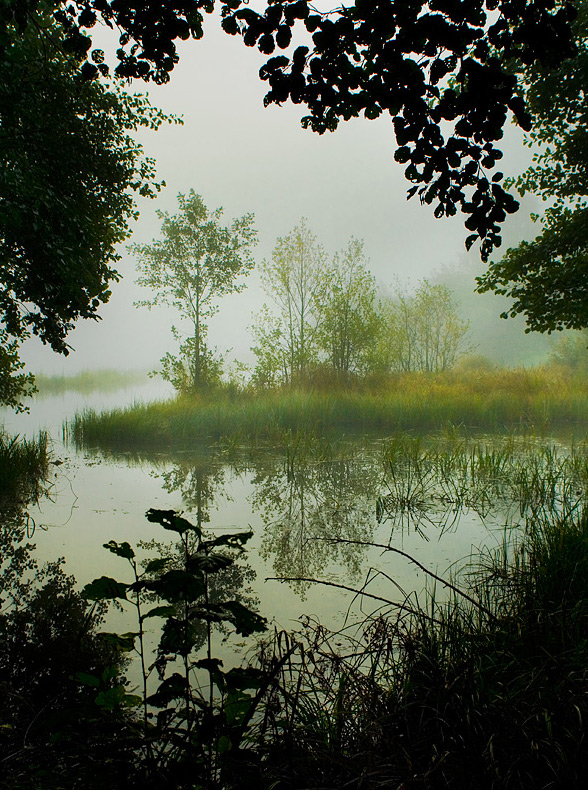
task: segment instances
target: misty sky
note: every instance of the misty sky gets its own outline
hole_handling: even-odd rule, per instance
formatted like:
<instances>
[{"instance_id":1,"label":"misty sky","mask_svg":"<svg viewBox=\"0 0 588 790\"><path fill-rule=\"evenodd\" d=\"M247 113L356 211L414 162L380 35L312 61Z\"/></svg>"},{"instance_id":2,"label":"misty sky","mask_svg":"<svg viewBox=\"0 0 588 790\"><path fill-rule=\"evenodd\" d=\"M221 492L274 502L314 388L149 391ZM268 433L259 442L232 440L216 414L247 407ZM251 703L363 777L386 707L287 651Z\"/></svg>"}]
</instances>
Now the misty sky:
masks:
<instances>
[{"instance_id":1,"label":"misty sky","mask_svg":"<svg viewBox=\"0 0 588 790\"><path fill-rule=\"evenodd\" d=\"M145 132L140 137L147 154L157 159L158 175L168 184L156 201L140 201L141 216L135 227L132 241L149 242L160 233L156 209L175 212L177 194L195 188L210 209L223 205L227 221L246 212L254 212L260 241L255 253L257 262L270 255L277 237L287 234L303 217L330 253L343 248L351 235L363 239L371 269L381 283L389 284L395 276L417 280L444 267L463 266L465 230L461 218L434 220L430 207L421 207L417 198L407 202L403 167L394 163L394 139L390 118L373 121L359 119L341 125L335 133L321 136L299 127L304 108L291 105L263 107L263 98L267 87L257 76L263 57L220 30L217 19L207 17L204 40L185 42L180 51L180 62L167 85L149 87L152 103L167 112L183 116L184 126L164 126L157 133ZM173 315L132 307L132 301L148 295L135 285L135 262L125 251L119 269L124 281L114 285L111 301L102 311L102 322L82 321L68 339L75 351L66 359L51 352L36 340L27 343L22 354L32 372L71 373L88 368L115 367L130 369L155 367L160 356L175 347L168 331ZM234 357L249 360L251 314L267 300L254 274L245 293L222 299L220 312L211 325L210 342L221 351L232 346ZM516 130L511 130L502 168L507 174L521 171L529 157ZM476 266L477 253L473 253L471 266Z\"/></svg>"}]
</instances>

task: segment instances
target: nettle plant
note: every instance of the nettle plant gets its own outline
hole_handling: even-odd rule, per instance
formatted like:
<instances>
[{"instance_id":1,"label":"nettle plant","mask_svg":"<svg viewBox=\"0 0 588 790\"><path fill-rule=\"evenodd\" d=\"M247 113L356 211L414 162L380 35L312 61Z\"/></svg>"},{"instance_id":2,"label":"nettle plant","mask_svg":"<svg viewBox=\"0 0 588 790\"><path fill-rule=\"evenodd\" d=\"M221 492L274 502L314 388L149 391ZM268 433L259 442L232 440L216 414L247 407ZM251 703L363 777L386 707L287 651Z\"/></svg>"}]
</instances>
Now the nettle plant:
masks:
<instances>
[{"instance_id":1,"label":"nettle plant","mask_svg":"<svg viewBox=\"0 0 588 790\"><path fill-rule=\"evenodd\" d=\"M203 786L212 787L225 783L227 776L255 756L246 749L247 736L257 709L271 682L268 673L251 666L223 669L223 662L212 654L213 627L228 628L245 637L266 630L266 620L239 600L220 600L213 593L212 577L233 565L253 533L249 532L222 535L208 539L200 528L171 510L149 509L147 519L178 535L178 550L175 554L151 559L140 564L130 543L107 542L105 548L129 562L134 579L129 583L103 576L86 585L81 595L94 603L109 601L135 608L138 630L125 633L103 633L102 638L123 652L138 654L142 679L141 693L130 693L128 681L122 676L115 682L79 673L80 682L97 687L96 703L105 709L119 712L128 709L143 713L131 718L140 732L145 768L150 778L165 777L175 787L202 782ZM154 618L163 621L157 646L151 650L148 620Z\"/></svg>"}]
</instances>

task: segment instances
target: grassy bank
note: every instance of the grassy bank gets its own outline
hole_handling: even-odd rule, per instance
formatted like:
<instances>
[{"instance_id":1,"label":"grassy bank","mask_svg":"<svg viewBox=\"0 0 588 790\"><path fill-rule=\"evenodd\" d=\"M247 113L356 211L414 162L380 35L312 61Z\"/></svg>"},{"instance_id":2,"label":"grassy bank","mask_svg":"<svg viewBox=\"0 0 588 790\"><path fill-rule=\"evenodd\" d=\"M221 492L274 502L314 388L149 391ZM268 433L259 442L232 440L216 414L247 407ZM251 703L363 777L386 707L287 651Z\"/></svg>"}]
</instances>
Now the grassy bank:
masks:
<instances>
[{"instance_id":1,"label":"grassy bank","mask_svg":"<svg viewBox=\"0 0 588 790\"><path fill-rule=\"evenodd\" d=\"M263 439L281 435L286 431L306 431L325 432L331 429L362 431L436 430L446 423L487 430L501 430L519 427L541 430L572 425L588 425L588 381L571 378L551 369L450 372L443 374L416 373L391 376L370 385L364 383L351 388L229 392L220 389L212 393L114 410L103 414L88 411L75 417L68 429L77 444L89 446L101 444L110 445L190 444L195 439L217 439L223 436L241 436L245 439Z\"/></svg>"}]
</instances>

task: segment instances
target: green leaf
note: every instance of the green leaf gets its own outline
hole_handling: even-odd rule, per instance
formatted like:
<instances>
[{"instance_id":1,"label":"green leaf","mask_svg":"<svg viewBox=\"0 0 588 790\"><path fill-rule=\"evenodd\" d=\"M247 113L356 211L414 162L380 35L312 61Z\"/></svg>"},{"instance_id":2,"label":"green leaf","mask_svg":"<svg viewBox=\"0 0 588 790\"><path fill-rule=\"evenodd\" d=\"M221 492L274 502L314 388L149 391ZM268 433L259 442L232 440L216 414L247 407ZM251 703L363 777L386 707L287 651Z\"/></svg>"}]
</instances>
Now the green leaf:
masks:
<instances>
[{"instance_id":1,"label":"green leaf","mask_svg":"<svg viewBox=\"0 0 588 790\"><path fill-rule=\"evenodd\" d=\"M95 701L98 706L106 710L110 711L120 707L136 707L143 702L142 698L137 695L127 694L125 690L124 686L120 685L113 688L102 691L96 697Z\"/></svg>"},{"instance_id":2,"label":"green leaf","mask_svg":"<svg viewBox=\"0 0 588 790\"><path fill-rule=\"evenodd\" d=\"M201 659L193 663L193 668L205 669L210 672L215 672L220 670L223 665L223 661L219 659L215 658L206 659Z\"/></svg>"},{"instance_id":3,"label":"green leaf","mask_svg":"<svg viewBox=\"0 0 588 790\"><path fill-rule=\"evenodd\" d=\"M214 573L230 566L234 563L234 559L218 553L211 553L207 554L203 552L199 552L188 559L187 565L188 571L192 572L199 571L203 573Z\"/></svg>"},{"instance_id":4,"label":"green leaf","mask_svg":"<svg viewBox=\"0 0 588 790\"><path fill-rule=\"evenodd\" d=\"M223 664L222 660L214 658L205 658L197 661L192 664L194 669L203 669L210 673L211 680L221 691L225 689L224 676L222 669Z\"/></svg>"},{"instance_id":5,"label":"green leaf","mask_svg":"<svg viewBox=\"0 0 588 790\"><path fill-rule=\"evenodd\" d=\"M131 652L134 648L135 638L139 636L139 633L128 632L123 634L119 634L110 632L100 632L99 637L108 644L123 652Z\"/></svg>"},{"instance_id":6,"label":"green leaf","mask_svg":"<svg viewBox=\"0 0 588 790\"><path fill-rule=\"evenodd\" d=\"M142 616L142 620L152 617L169 617L174 615L175 611L175 607L167 605L161 605L153 608L146 613Z\"/></svg>"},{"instance_id":7,"label":"green leaf","mask_svg":"<svg viewBox=\"0 0 588 790\"><path fill-rule=\"evenodd\" d=\"M183 656L187 656L201 640L201 635L198 629L182 620L170 617L164 623L159 644L159 652L167 654L175 654Z\"/></svg>"},{"instance_id":8,"label":"green leaf","mask_svg":"<svg viewBox=\"0 0 588 790\"><path fill-rule=\"evenodd\" d=\"M164 569L169 562L170 562L170 558L157 558L149 561L145 567L145 573L157 573Z\"/></svg>"},{"instance_id":9,"label":"green leaf","mask_svg":"<svg viewBox=\"0 0 588 790\"><path fill-rule=\"evenodd\" d=\"M150 705L160 708L165 708L171 702L177 699L181 699L185 697L187 688L186 679L178 673L174 673L169 677L163 680L156 692L148 697L145 701Z\"/></svg>"},{"instance_id":10,"label":"green leaf","mask_svg":"<svg viewBox=\"0 0 588 790\"><path fill-rule=\"evenodd\" d=\"M100 678L94 675L87 673L82 672L78 672L74 675L76 680L83 685L98 688L100 685Z\"/></svg>"},{"instance_id":11,"label":"green leaf","mask_svg":"<svg viewBox=\"0 0 588 790\"><path fill-rule=\"evenodd\" d=\"M254 532L250 530L246 532L233 533L221 535L211 540L203 542L203 545L207 550L214 547L225 546L232 548L240 548L252 538Z\"/></svg>"},{"instance_id":12,"label":"green leaf","mask_svg":"<svg viewBox=\"0 0 588 790\"><path fill-rule=\"evenodd\" d=\"M264 632L267 628L267 622L265 618L237 601L231 601L223 603L223 608L230 613L226 618L233 624L238 634L245 636L258 632Z\"/></svg>"},{"instance_id":13,"label":"green leaf","mask_svg":"<svg viewBox=\"0 0 588 790\"><path fill-rule=\"evenodd\" d=\"M253 700L250 695L245 694L241 691L237 690L232 690L227 696L224 706L224 712L228 725L240 725L246 718L250 711Z\"/></svg>"},{"instance_id":14,"label":"green leaf","mask_svg":"<svg viewBox=\"0 0 588 790\"><path fill-rule=\"evenodd\" d=\"M234 690L251 689L257 689L261 687L267 679L266 675L262 670L252 667L235 667L224 675L225 682L227 687Z\"/></svg>"},{"instance_id":15,"label":"green leaf","mask_svg":"<svg viewBox=\"0 0 588 790\"><path fill-rule=\"evenodd\" d=\"M120 582L110 577L103 576L86 585L81 592L81 596L86 599L95 601L119 598L125 600L127 599L127 590L129 585Z\"/></svg>"},{"instance_id":16,"label":"green leaf","mask_svg":"<svg viewBox=\"0 0 588 790\"><path fill-rule=\"evenodd\" d=\"M130 559L134 558L135 554L132 548L128 542L124 542L120 544L112 540L107 543L103 544L104 547L116 555L130 560Z\"/></svg>"},{"instance_id":17,"label":"green leaf","mask_svg":"<svg viewBox=\"0 0 588 790\"><path fill-rule=\"evenodd\" d=\"M222 735L218 740L216 744L216 750L219 755L221 755L231 750L232 746L232 741L226 735Z\"/></svg>"},{"instance_id":18,"label":"green leaf","mask_svg":"<svg viewBox=\"0 0 588 790\"><path fill-rule=\"evenodd\" d=\"M176 569L167 572L164 576L152 583L149 587L159 596L166 599L171 602L176 602L185 600L189 601L193 601L203 596L205 591L205 585L204 580L187 571Z\"/></svg>"},{"instance_id":19,"label":"green leaf","mask_svg":"<svg viewBox=\"0 0 588 790\"><path fill-rule=\"evenodd\" d=\"M147 519L151 522L159 523L165 529L182 534L188 531L193 531L200 535L201 531L199 527L190 523L185 519L177 515L176 511L170 510L159 510L151 508L147 511L146 515Z\"/></svg>"}]
</instances>

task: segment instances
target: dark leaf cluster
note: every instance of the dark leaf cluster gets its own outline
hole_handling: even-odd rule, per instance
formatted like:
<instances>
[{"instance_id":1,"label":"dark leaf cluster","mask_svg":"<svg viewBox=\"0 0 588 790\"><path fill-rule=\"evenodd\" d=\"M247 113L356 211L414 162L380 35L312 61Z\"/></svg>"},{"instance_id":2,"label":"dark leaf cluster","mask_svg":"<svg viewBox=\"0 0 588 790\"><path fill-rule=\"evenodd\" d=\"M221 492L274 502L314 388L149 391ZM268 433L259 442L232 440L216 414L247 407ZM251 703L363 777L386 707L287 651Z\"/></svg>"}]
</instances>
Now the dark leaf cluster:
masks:
<instances>
[{"instance_id":1,"label":"dark leaf cluster","mask_svg":"<svg viewBox=\"0 0 588 790\"><path fill-rule=\"evenodd\" d=\"M405 175L412 184L408 197L418 194L421 202L433 205L435 217L452 216L460 209L467 215L467 248L480 239L483 260L501 243L500 224L519 204L502 186L502 173L489 174L503 154L497 147L510 112L525 130L531 127L512 65L539 63L549 68L575 52L569 25L575 13L572 3L555 5L551 0L469 0L401 1L387 0L361 0L336 12L317 13L308 2L271 2L263 14L241 5L233 11L225 5L223 26L228 33L242 35L245 44L271 56L259 73L269 86L265 104L291 101L309 108L302 124L320 133L336 129L340 121L362 116L372 120L385 113L392 117L397 141L396 160L407 165ZM312 44L298 47L291 53L272 54L289 47L294 26L301 19Z\"/></svg>"},{"instance_id":2,"label":"dark leaf cluster","mask_svg":"<svg viewBox=\"0 0 588 790\"><path fill-rule=\"evenodd\" d=\"M270 0L264 11L255 10L241 0L221 0L222 25L227 34L240 35L247 46L255 46L268 58L259 75L269 86L265 104L291 101L309 108L301 123L319 133L336 129L340 121L362 116L372 120L385 113L393 118L398 147L394 157L406 166L405 174L411 185L407 197L418 195L422 203L432 205L437 218L466 213L467 248L480 239L483 260L501 243L500 224L519 204L502 186L502 173L489 174L502 155L497 146L510 113L525 130L530 128L530 118L521 97L522 87L517 70L535 64L550 69L575 53L570 25L576 13L574 1L540 0L360 0L332 11L319 11L307 0ZM84 59L83 74L88 78L107 71L102 50L92 50L90 32L98 17L121 32L116 76L166 82L178 58L176 41L203 36L203 14L214 10L214 0L148 0L139 4L128 0L88 0L59 6L56 15L65 32L63 45ZM32 0L10 0L8 8L24 26L39 4Z\"/></svg>"},{"instance_id":3,"label":"dark leaf cluster","mask_svg":"<svg viewBox=\"0 0 588 790\"><path fill-rule=\"evenodd\" d=\"M491 263L486 273L478 279L478 291L490 291L513 299L509 309L502 314L504 318L524 314L528 331L551 332L569 328L580 329L588 326L588 161L588 106L586 100L588 93L588 3L578 2L578 16L573 25L577 55L551 72L536 66L525 69L526 99L535 119L532 132L528 136L527 143L535 147L534 163L514 182L521 196L530 193L541 197L550 204L541 219L542 229L534 240L521 242L516 248L509 249L502 259Z\"/></svg>"},{"instance_id":4,"label":"dark leaf cluster","mask_svg":"<svg viewBox=\"0 0 588 790\"><path fill-rule=\"evenodd\" d=\"M3 3L0 18L0 289L0 317L9 338L22 339L33 333L59 353L68 354L67 335L78 318L97 318L99 309L110 298L110 284L119 278L114 266L118 262L117 244L129 235L129 223L137 212L133 195L154 196L162 186L154 180L154 162L142 156L142 147L130 136L140 125L156 129L166 117L152 108L144 97L131 96L97 81L84 80L80 70L80 57L52 44L64 31L41 4L27 4L29 10L36 8L35 24L25 24L20 3Z\"/></svg>"}]
</instances>

